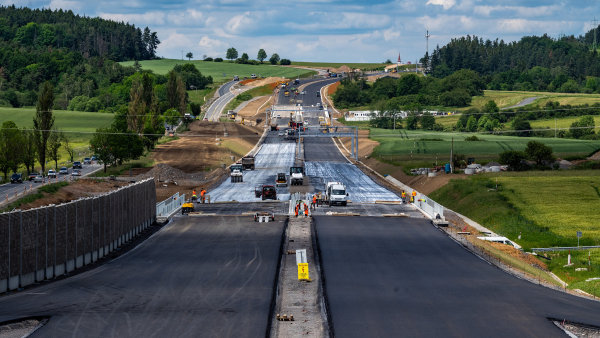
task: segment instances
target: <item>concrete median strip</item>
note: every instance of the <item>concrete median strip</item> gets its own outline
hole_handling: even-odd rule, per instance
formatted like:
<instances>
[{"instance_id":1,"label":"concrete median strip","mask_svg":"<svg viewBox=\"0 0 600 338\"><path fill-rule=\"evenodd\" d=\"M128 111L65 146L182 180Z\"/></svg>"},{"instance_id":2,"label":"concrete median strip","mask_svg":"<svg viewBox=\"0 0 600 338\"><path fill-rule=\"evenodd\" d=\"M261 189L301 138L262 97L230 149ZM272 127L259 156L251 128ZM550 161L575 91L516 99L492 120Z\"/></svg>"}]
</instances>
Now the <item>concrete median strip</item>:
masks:
<instances>
[{"instance_id":1,"label":"concrete median strip","mask_svg":"<svg viewBox=\"0 0 600 338\"><path fill-rule=\"evenodd\" d=\"M325 337L329 336L324 314L321 283L319 269L314 255L312 235L312 218L303 218L290 218L288 225L285 242L282 252L281 265L275 310L276 314L272 320L272 328L271 337L298 337L302 336L319 337ZM299 280L299 269L297 265L297 250L305 249L309 280Z\"/></svg>"}]
</instances>

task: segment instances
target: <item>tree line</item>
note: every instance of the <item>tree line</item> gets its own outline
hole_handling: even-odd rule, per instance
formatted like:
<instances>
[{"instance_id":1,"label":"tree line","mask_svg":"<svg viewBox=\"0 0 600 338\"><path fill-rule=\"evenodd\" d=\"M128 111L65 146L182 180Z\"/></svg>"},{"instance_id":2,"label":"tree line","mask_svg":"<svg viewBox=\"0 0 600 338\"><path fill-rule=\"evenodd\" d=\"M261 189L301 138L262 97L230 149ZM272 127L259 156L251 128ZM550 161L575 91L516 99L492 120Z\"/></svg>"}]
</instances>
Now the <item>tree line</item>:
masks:
<instances>
[{"instance_id":1,"label":"tree line","mask_svg":"<svg viewBox=\"0 0 600 338\"><path fill-rule=\"evenodd\" d=\"M475 36L469 36L452 39L449 43L442 47L437 46L430 57L426 54L422 61L433 76L441 78L462 69L470 69L481 75L488 89L501 90L511 90L598 93L600 89L600 61L597 50L592 50L593 34L592 29L582 37L566 36L556 39L551 38L547 35L539 36L526 36L515 42L507 43L502 40L484 40Z\"/></svg>"},{"instance_id":2,"label":"tree line","mask_svg":"<svg viewBox=\"0 0 600 338\"><path fill-rule=\"evenodd\" d=\"M38 88L42 82L51 81L55 87L56 96L55 109L66 109L73 98L77 96L93 97L99 94L101 89L120 82L126 77L134 73L135 69L121 66L116 62L124 60L138 60L154 58L159 41L157 35L147 27L143 30L132 25L95 18L80 17L70 11L20 8L0 6L0 106L32 106L36 104ZM104 95L90 105L88 110L111 106L114 98Z\"/></svg>"}]
</instances>

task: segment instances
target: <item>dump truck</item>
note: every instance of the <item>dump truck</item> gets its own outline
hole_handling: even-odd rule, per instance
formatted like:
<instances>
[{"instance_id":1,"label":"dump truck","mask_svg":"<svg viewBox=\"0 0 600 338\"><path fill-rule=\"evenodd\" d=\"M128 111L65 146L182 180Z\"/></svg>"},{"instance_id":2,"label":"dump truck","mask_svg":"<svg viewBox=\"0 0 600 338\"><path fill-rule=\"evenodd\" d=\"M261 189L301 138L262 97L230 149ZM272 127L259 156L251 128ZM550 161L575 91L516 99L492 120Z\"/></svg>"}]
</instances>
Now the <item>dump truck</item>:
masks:
<instances>
[{"instance_id":1,"label":"dump truck","mask_svg":"<svg viewBox=\"0 0 600 338\"><path fill-rule=\"evenodd\" d=\"M275 184L277 186L287 186L287 178L286 173L278 173L276 177Z\"/></svg>"},{"instance_id":2,"label":"dump truck","mask_svg":"<svg viewBox=\"0 0 600 338\"><path fill-rule=\"evenodd\" d=\"M255 188L255 197L264 200L268 199L277 200L276 188L272 185L260 185L256 187Z\"/></svg>"},{"instance_id":3,"label":"dump truck","mask_svg":"<svg viewBox=\"0 0 600 338\"><path fill-rule=\"evenodd\" d=\"M326 186L326 190L325 194L326 200L329 206L336 205L340 205L344 206L347 205L347 198L349 194L346 192L346 188L344 184L340 182L335 182L331 181L333 182L328 182Z\"/></svg>"},{"instance_id":4,"label":"dump truck","mask_svg":"<svg viewBox=\"0 0 600 338\"><path fill-rule=\"evenodd\" d=\"M230 175L231 183L236 183L243 182L243 168L242 164L238 163L230 165Z\"/></svg>"},{"instance_id":5,"label":"dump truck","mask_svg":"<svg viewBox=\"0 0 600 338\"><path fill-rule=\"evenodd\" d=\"M241 163L244 171L245 170L249 170L247 169L254 170L255 168L255 160L254 156L246 156L242 158Z\"/></svg>"},{"instance_id":6,"label":"dump truck","mask_svg":"<svg viewBox=\"0 0 600 338\"><path fill-rule=\"evenodd\" d=\"M304 167L300 166L292 166L294 167L290 167L290 184L293 185L303 185L304 181Z\"/></svg>"}]
</instances>

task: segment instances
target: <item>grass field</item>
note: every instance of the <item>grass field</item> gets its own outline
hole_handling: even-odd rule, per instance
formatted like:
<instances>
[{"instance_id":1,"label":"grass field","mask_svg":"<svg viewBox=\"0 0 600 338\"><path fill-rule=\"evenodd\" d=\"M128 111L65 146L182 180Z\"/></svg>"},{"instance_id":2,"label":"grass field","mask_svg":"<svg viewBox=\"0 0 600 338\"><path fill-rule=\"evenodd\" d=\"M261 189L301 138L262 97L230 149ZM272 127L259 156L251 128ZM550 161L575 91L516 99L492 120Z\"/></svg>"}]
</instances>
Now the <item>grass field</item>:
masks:
<instances>
[{"instance_id":1,"label":"grass field","mask_svg":"<svg viewBox=\"0 0 600 338\"><path fill-rule=\"evenodd\" d=\"M547 92L506 91L485 90L483 96L477 96L473 97L471 106L459 109L460 110L465 110L471 108L471 107L482 108L488 101L493 100L499 108L504 108L516 105L524 99L532 97L536 97L532 104L535 105L544 106L549 101L557 101L562 105L570 104L571 105L578 105L600 103L600 94L559 93Z\"/></svg>"},{"instance_id":2,"label":"grass field","mask_svg":"<svg viewBox=\"0 0 600 338\"><path fill-rule=\"evenodd\" d=\"M555 127L559 128L569 128L573 122L579 121L582 116L577 116L573 117L568 117L553 119L538 120L534 120L530 121L531 127L535 129L547 128L554 129ZM597 116L593 116L596 126L600 126L600 116L595 115Z\"/></svg>"},{"instance_id":3,"label":"grass field","mask_svg":"<svg viewBox=\"0 0 600 338\"><path fill-rule=\"evenodd\" d=\"M345 63L323 62L303 62L293 61L291 65L298 66L310 67L329 68L338 68L345 65L353 69L370 70L377 69L381 69L388 65L383 63Z\"/></svg>"},{"instance_id":4,"label":"grass field","mask_svg":"<svg viewBox=\"0 0 600 338\"><path fill-rule=\"evenodd\" d=\"M75 150L75 158L80 159L90 154L89 149L89 142L93 133L97 128L110 126L113 120L113 115L109 114L90 112L83 112L55 110L53 113L55 117L55 126L59 129L69 138L71 145ZM14 122L21 128L33 128L33 118L35 114L35 108L14 108L0 107L0 123L10 120ZM60 157L59 166L68 160L68 155L62 146L59 150Z\"/></svg>"},{"instance_id":5,"label":"grass field","mask_svg":"<svg viewBox=\"0 0 600 338\"><path fill-rule=\"evenodd\" d=\"M189 61L185 60L167 59L162 59L158 60L148 60L139 62L143 69L148 69L158 74L166 74L178 64L192 63L205 76L212 76L215 82L224 82L232 79L234 75L238 75L240 78L249 77L253 74L265 77L278 77L295 78L302 75L317 73L312 71L290 67L274 66L267 63L260 65L248 65L225 62L214 62L195 60ZM133 61L121 62L122 65L129 66L133 65Z\"/></svg>"},{"instance_id":6,"label":"grass field","mask_svg":"<svg viewBox=\"0 0 600 338\"><path fill-rule=\"evenodd\" d=\"M454 139L454 153L472 157L479 163L484 163L498 158L498 154L507 150L524 150L529 140L535 140L552 147L555 156L562 157L586 156L600 148L600 141L595 141L554 138L543 138L507 136L450 132L434 132L399 130L391 130L371 128L370 138L381 143L373 152L373 156L386 162L411 167L426 165L431 166L437 159L438 163L445 163L449 161L452 138ZM465 137L475 135L483 141L465 141Z\"/></svg>"},{"instance_id":7,"label":"grass field","mask_svg":"<svg viewBox=\"0 0 600 338\"><path fill-rule=\"evenodd\" d=\"M595 280L587 281L588 279L600 277L600 249L591 250L571 251L571 260L572 266L567 266L569 252L565 251L548 253L548 256L552 259L548 264L549 269L564 281L569 284L568 288L573 289L580 289L596 296L600 296L600 280ZM587 269L587 271L581 270L583 268ZM575 270L580 269L580 271Z\"/></svg>"}]
</instances>

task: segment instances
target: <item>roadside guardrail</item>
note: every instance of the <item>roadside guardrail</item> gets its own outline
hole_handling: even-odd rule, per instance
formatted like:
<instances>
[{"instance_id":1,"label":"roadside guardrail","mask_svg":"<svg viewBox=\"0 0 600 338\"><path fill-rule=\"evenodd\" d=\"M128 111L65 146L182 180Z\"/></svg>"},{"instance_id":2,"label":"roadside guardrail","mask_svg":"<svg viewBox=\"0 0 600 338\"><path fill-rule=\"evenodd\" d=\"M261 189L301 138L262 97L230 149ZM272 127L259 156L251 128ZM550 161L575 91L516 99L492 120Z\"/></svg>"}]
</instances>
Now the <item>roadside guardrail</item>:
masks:
<instances>
[{"instance_id":1,"label":"roadside guardrail","mask_svg":"<svg viewBox=\"0 0 600 338\"><path fill-rule=\"evenodd\" d=\"M185 194L179 195L179 191L170 197L156 204L156 213L157 221L162 222L166 221L169 218L180 209L183 204L185 200Z\"/></svg>"}]
</instances>

